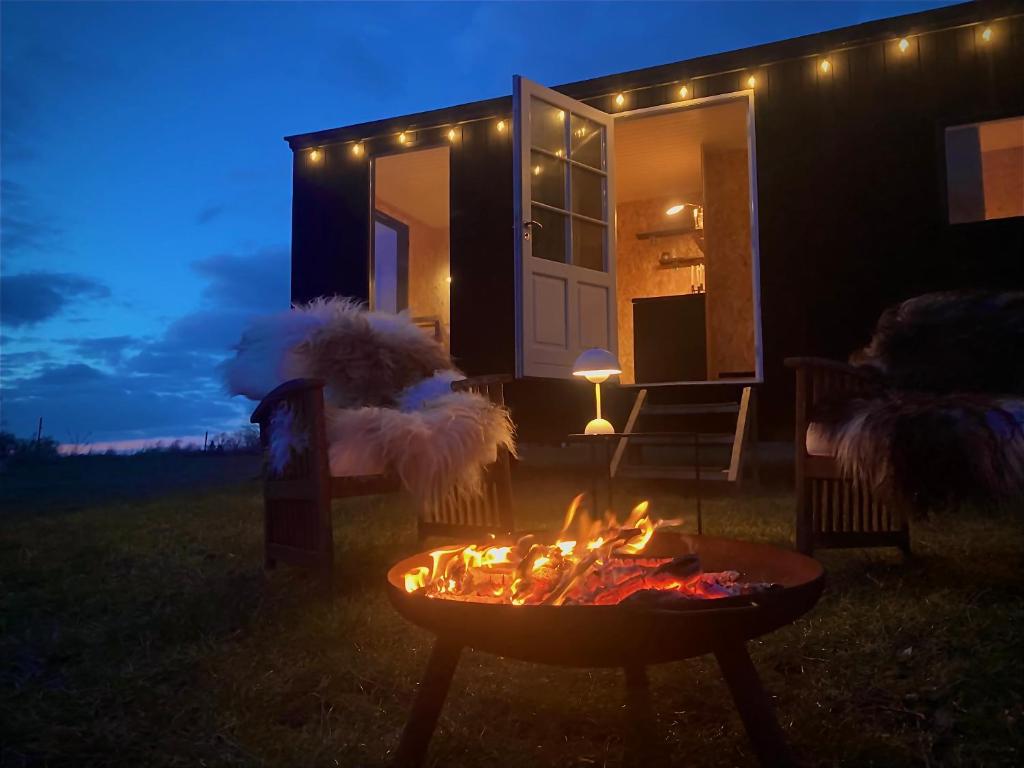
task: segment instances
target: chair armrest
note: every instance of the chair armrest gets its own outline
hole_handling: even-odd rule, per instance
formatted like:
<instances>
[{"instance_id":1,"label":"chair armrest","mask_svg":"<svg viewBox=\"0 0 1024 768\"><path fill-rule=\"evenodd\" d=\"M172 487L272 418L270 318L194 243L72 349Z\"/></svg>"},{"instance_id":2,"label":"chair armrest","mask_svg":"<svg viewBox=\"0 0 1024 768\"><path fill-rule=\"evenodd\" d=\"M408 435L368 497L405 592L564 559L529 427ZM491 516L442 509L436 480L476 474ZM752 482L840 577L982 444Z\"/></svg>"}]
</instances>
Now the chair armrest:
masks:
<instances>
[{"instance_id":1,"label":"chair armrest","mask_svg":"<svg viewBox=\"0 0 1024 768\"><path fill-rule=\"evenodd\" d=\"M250 418L250 423L259 424L269 417L270 412L277 403L308 391L317 389L322 390L326 383L320 379L304 379L300 378L287 381L275 388L263 398L254 410Z\"/></svg>"}]
</instances>

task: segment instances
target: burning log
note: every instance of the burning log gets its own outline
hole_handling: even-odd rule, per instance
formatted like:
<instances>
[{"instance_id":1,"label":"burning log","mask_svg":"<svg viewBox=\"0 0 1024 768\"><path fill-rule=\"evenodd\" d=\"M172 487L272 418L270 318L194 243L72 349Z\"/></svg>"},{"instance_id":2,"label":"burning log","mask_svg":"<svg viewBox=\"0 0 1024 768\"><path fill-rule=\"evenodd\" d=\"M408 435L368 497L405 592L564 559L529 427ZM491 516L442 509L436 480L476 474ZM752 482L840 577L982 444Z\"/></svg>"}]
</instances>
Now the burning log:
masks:
<instances>
[{"instance_id":1,"label":"burning log","mask_svg":"<svg viewBox=\"0 0 1024 768\"><path fill-rule=\"evenodd\" d=\"M522 537L514 546L469 546L440 549L430 553L431 567L416 567L404 575L406 592L421 592L428 597L516 605L609 605L627 602L658 606L758 593L771 585L741 582L738 572L703 573L697 555L688 554L672 558L652 558L642 556L659 523L649 519L647 501L637 505L621 526L611 512L601 520L592 520L586 512L578 514L582 497L578 495L569 507L561 534L554 543L544 543L533 534ZM575 527L577 538L570 538L569 530Z\"/></svg>"}]
</instances>

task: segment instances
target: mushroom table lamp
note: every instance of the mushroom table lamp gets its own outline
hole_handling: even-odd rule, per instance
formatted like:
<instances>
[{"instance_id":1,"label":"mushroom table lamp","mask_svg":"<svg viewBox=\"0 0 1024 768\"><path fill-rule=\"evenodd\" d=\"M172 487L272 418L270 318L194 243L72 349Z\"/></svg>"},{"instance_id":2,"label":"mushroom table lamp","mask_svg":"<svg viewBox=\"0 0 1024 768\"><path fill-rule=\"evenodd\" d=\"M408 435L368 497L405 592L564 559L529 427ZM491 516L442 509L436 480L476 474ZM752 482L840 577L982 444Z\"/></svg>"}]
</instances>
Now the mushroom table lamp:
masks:
<instances>
[{"instance_id":1,"label":"mushroom table lamp","mask_svg":"<svg viewBox=\"0 0 1024 768\"><path fill-rule=\"evenodd\" d=\"M588 423L585 429L585 434L589 435L612 434L614 430L612 424L601 416L601 401L600 384L608 379L609 375L616 375L621 373L618 362L615 357L610 351L600 348L593 348L585 351L578 357L573 366L573 375L583 377L595 385L596 417Z\"/></svg>"}]
</instances>

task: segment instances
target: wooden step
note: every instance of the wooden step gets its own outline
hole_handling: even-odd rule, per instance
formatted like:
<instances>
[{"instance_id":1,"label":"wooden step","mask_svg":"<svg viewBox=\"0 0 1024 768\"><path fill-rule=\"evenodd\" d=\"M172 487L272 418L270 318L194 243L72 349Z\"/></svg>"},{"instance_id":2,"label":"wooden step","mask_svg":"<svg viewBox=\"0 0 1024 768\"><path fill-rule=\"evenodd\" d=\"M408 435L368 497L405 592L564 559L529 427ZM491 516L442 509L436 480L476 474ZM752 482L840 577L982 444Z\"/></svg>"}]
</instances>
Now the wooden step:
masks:
<instances>
[{"instance_id":1,"label":"wooden step","mask_svg":"<svg viewBox=\"0 0 1024 768\"><path fill-rule=\"evenodd\" d=\"M630 478L645 479L659 479L692 480L697 479L697 473L694 467L690 466L627 465L618 468L618 476ZM700 481L728 481L728 469L712 467L700 467Z\"/></svg>"},{"instance_id":2,"label":"wooden step","mask_svg":"<svg viewBox=\"0 0 1024 768\"><path fill-rule=\"evenodd\" d=\"M739 412L740 404L736 402L724 402L720 403L663 404L644 404L640 412L640 416L657 415L688 415L711 414L734 414Z\"/></svg>"}]
</instances>

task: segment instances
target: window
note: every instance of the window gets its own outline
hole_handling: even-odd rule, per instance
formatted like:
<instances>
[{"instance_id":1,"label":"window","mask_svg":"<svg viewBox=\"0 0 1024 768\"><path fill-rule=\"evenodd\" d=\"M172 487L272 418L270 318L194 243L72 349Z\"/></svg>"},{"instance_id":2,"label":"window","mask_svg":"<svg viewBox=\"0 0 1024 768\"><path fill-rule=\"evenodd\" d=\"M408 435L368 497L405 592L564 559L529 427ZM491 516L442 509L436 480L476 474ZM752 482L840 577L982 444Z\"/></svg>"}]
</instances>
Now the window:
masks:
<instances>
[{"instance_id":1,"label":"window","mask_svg":"<svg viewBox=\"0 0 1024 768\"><path fill-rule=\"evenodd\" d=\"M945 145L949 220L952 224L1024 216L1024 117L1009 118L950 127L945 130Z\"/></svg>"}]
</instances>

